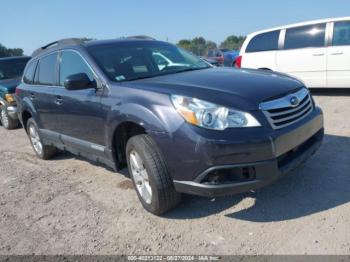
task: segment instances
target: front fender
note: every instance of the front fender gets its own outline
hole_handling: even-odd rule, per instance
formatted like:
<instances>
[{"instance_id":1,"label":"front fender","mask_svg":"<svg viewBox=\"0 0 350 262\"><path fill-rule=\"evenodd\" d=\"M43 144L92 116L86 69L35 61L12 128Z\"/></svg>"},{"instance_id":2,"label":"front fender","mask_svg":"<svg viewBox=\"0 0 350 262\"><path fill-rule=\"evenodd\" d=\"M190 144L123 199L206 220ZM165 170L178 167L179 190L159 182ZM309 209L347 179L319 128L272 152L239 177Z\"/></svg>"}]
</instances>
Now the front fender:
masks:
<instances>
[{"instance_id":1,"label":"front fender","mask_svg":"<svg viewBox=\"0 0 350 262\"><path fill-rule=\"evenodd\" d=\"M147 133L154 133L161 134L167 136L171 138L174 131L178 129L184 121L180 115L176 112L172 105L169 106L169 101L161 101L161 99L156 103L145 105L139 103L139 102L129 101L121 105L112 107L112 110L109 112L107 121L108 125L106 139L108 145L112 146L113 141L114 133L118 126L126 122L131 122L141 126L145 129Z\"/></svg>"}]
</instances>

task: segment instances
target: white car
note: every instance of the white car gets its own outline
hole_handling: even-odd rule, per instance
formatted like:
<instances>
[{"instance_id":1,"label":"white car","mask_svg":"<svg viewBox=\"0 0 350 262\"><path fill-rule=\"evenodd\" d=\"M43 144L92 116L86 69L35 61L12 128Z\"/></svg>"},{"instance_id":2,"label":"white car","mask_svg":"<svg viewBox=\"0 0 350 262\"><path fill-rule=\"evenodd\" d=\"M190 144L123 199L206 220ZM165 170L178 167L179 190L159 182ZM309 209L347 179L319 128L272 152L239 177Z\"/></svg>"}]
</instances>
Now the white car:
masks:
<instances>
[{"instance_id":1,"label":"white car","mask_svg":"<svg viewBox=\"0 0 350 262\"><path fill-rule=\"evenodd\" d=\"M240 52L240 56L236 62L236 67L272 70L285 73L300 79L309 87L320 88L324 87L329 88L350 88L350 17L338 18L319 20L285 26L257 32L250 34L245 41Z\"/></svg>"}]
</instances>

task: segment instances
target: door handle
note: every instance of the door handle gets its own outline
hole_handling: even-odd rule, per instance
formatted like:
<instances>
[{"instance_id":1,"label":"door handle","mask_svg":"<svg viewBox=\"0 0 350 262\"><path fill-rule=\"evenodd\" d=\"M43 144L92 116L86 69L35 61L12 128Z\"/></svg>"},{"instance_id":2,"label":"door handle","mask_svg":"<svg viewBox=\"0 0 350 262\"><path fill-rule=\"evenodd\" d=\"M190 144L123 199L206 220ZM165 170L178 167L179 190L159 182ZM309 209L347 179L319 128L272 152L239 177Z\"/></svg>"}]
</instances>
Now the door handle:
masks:
<instances>
[{"instance_id":1,"label":"door handle","mask_svg":"<svg viewBox=\"0 0 350 262\"><path fill-rule=\"evenodd\" d=\"M326 54L322 52L316 52L312 54L314 55L312 56L323 56Z\"/></svg>"},{"instance_id":2,"label":"door handle","mask_svg":"<svg viewBox=\"0 0 350 262\"><path fill-rule=\"evenodd\" d=\"M332 55L341 55L344 53L341 51L335 51L330 54Z\"/></svg>"},{"instance_id":3,"label":"door handle","mask_svg":"<svg viewBox=\"0 0 350 262\"><path fill-rule=\"evenodd\" d=\"M55 104L60 105L64 104L63 103L63 100L61 96L57 96L55 100Z\"/></svg>"}]
</instances>

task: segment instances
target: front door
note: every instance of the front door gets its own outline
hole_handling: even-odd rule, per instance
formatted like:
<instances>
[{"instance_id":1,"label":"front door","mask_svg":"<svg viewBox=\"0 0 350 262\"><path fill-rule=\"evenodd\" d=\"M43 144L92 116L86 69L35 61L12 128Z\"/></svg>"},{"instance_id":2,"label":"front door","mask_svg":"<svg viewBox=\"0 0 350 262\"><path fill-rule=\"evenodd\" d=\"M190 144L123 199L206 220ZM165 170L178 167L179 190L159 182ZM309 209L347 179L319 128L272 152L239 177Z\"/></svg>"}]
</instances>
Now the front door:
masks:
<instances>
[{"instance_id":1,"label":"front door","mask_svg":"<svg viewBox=\"0 0 350 262\"><path fill-rule=\"evenodd\" d=\"M97 79L91 68L78 52L71 50L66 50L61 53L60 59L59 82L59 87L56 92L56 108L55 115L57 130L62 136L63 140L70 142L96 147L105 145L104 139L105 121L105 112L101 106L101 100L102 90L100 89L92 88L80 90L67 90L64 86L64 82L67 76L68 76L80 73L84 73L89 77L91 81L96 81Z\"/></svg>"}]
</instances>

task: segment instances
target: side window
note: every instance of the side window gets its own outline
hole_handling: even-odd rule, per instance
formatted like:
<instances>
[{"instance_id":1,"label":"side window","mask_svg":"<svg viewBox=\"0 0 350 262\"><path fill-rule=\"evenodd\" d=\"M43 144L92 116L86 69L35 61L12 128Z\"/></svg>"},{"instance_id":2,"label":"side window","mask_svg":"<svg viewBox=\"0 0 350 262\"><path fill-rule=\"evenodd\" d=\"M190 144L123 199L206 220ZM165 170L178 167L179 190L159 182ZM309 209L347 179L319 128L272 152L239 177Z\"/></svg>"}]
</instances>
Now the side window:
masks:
<instances>
[{"instance_id":1,"label":"side window","mask_svg":"<svg viewBox=\"0 0 350 262\"><path fill-rule=\"evenodd\" d=\"M42 85L55 85L56 83L56 69L57 57L57 53L55 53L44 57L40 59L36 75L35 80L36 83Z\"/></svg>"},{"instance_id":2,"label":"side window","mask_svg":"<svg viewBox=\"0 0 350 262\"><path fill-rule=\"evenodd\" d=\"M28 65L26 69L23 77L23 81L27 84L33 84L34 82L34 76L38 61L34 61L29 64Z\"/></svg>"},{"instance_id":3,"label":"side window","mask_svg":"<svg viewBox=\"0 0 350 262\"><path fill-rule=\"evenodd\" d=\"M284 49L294 49L312 47L325 47L325 38L326 24L318 24L316 25L306 26L288 29L286 31Z\"/></svg>"},{"instance_id":4,"label":"side window","mask_svg":"<svg viewBox=\"0 0 350 262\"><path fill-rule=\"evenodd\" d=\"M334 25L333 42L333 46L337 46L350 45L350 21L347 21L343 22L336 22Z\"/></svg>"},{"instance_id":5,"label":"side window","mask_svg":"<svg viewBox=\"0 0 350 262\"><path fill-rule=\"evenodd\" d=\"M63 51L61 55L60 69L59 80L59 84L60 86L64 86L64 82L67 77L71 75L82 73L85 73L90 79L92 81L94 80L93 73L87 64L79 54L73 51Z\"/></svg>"},{"instance_id":6,"label":"side window","mask_svg":"<svg viewBox=\"0 0 350 262\"><path fill-rule=\"evenodd\" d=\"M252 38L247 47L246 50L247 53L252 52L270 51L277 50L278 48L278 44L280 32L279 30L277 31L270 32L259 34Z\"/></svg>"}]
</instances>

